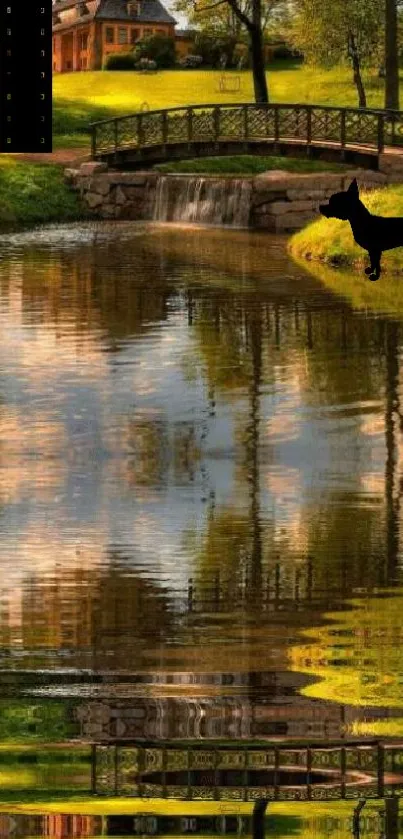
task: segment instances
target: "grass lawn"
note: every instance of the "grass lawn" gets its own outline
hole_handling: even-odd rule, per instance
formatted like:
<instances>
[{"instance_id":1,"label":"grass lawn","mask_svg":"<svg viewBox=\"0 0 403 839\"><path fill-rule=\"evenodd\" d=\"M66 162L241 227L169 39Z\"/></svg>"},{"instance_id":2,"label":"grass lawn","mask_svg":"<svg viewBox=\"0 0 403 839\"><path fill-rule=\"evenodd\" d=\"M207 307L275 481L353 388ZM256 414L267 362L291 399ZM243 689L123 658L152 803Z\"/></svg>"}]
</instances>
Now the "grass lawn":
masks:
<instances>
[{"instance_id":1,"label":"grass lawn","mask_svg":"<svg viewBox=\"0 0 403 839\"><path fill-rule=\"evenodd\" d=\"M223 93L218 90L220 71L206 70L171 70L149 75L131 71L105 71L58 74L53 78L53 137L54 149L89 149L89 122L135 112L145 101L151 109L205 103L253 102L252 71L241 71L241 91L237 93ZM0 158L0 226L4 229L6 224L31 224L79 217L78 199L64 184L60 167L19 161L2 154ZM299 102L357 106L357 96L350 67L338 67L328 70L309 67L296 60L274 62L267 70L270 100L274 102ZM297 172L320 171L339 171L339 165L313 161L269 157L257 158L240 155L232 158L179 162L159 167L161 171L236 174L252 174L274 168ZM384 83L374 70L364 74L369 106L383 106Z\"/></svg>"},{"instance_id":2,"label":"grass lawn","mask_svg":"<svg viewBox=\"0 0 403 839\"><path fill-rule=\"evenodd\" d=\"M78 135L87 134L89 122L136 112L145 101L153 109L208 103L254 102L251 71L241 71L241 91L237 93L223 93L218 90L220 71L208 70L171 70L149 75L131 71L93 71L55 75L53 81L54 135ZM308 67L297 61L274 62L266 71L270 100L276 102L319 103L358 107L357 93L352 81L351 69L347 67L337 67L330 70ZM377 70L364 72L364 77L369 107L383 107L384 81L377 77Z\"/></svg>"},{"instance_id":3,"label":"grass lawn","mask_svg":"<svg viewBox=\"0 0 403 839\"><path fill-rule=\"evenodd\" d=\"M67 189L63 181L63 171L61 167L53 165L21 163L14 160L7 155L0 155L0 227L4 229L18 226L39 224L45 222L73 220L84 216L78 200L76 193Z\"/></svg>"}]
</instances>

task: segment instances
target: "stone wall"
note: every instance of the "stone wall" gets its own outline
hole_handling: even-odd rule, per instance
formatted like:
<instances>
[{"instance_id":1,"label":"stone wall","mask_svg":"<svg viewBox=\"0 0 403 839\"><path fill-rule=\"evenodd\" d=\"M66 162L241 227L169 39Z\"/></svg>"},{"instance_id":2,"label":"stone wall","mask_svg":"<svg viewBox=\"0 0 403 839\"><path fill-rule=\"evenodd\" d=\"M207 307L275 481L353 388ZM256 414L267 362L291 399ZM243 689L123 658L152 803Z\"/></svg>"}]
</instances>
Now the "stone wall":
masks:
<instances>
[{"instance_id":1,"label":"stone wall","mask_svg":"<svg viewBox=\"0 0 403 839\"><path fill-rule=\"evenodd\" d=\"M395 168L392 172L381 171L377 172L360 169L352 169L339 174L318 173L304 174L293 174L278 170L247 178L251 182L249 226L255 229L262 229L275 232L286 232L299 229L318 216L320 203L326 202L331 194L347 188L353 177L357 178L359 187L363 189L377 188L391 182L396 182L398 175ZM159 173L150 171L140 172L108 171L105 163L90 162L82 164L80 169L65 169L65 180L74 189L79 191L85 208L96 218L111 219L153 220ZM403 180L403 162L401 180Z\"/></svg>"}]
</instances>

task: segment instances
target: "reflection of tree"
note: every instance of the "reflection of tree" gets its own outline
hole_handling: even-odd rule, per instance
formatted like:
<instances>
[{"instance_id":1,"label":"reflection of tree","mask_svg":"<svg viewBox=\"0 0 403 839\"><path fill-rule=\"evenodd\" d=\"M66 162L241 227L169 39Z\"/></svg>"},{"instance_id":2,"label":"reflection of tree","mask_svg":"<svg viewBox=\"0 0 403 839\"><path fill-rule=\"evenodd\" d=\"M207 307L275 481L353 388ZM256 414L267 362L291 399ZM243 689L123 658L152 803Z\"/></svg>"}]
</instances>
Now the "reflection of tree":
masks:
<instances>
[{"instance_id":1,"label":"reflection of tree","mask_svg":"<svg viewBox=\"0 0 403 839\"><path fill-rule=\"evenodd\" d=\"M403 605L403 597L400 592L396 597L360 600L354 601L353 608L347 612L327 616L329 621L325 626L317 627L306 632L307 640L300 645L292 647L289 653L289 661L293 670L318 677L318 681L301 690L306 696L346 703L354 705L403 708L403 698L401 688L401 678L403 663L403 633L401 617ZM390 723L385 723L384 734L396 730L396 723L391 718ZM403 727L401 719L398 733L402 734Z\"/></svg>"},{"instance_id":2,"label":"reflection of tree","mask_svg":"<svg viewBox=\"0 0 403 839\"><path fill-rule=\"evenodd\" d=\"M399 376L399 324L388 322L386 332L386 400L385 423L387 456L385 474L386 510L386 555L385 582L393 580L396 573L399 543L399 530L400 490L396 498L395 490L396 486L397 449L396 442L395 420L399 411L399 396L398 392Z\"/></svg>"}]
</instances>

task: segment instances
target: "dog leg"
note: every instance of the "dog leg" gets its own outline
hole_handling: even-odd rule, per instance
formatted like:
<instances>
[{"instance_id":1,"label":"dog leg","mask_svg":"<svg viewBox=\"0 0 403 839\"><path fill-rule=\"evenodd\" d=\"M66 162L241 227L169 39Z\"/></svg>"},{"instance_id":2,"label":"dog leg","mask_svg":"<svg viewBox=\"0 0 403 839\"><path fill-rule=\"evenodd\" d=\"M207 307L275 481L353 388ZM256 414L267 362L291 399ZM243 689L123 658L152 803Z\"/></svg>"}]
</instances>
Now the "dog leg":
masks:
<instances>
[{"instance_id":1,"label":"dog leg","mask_svg":"<svg viewBox=\"0 0 403 839\"><path fill-rule=\"evenodd\" d=\"M365 271L371 281L374 281L379 279L381 272L380 260L382 251L369 251L369 255L371 263L370 267L366 268Z\"/></svg>"}]
</instances>

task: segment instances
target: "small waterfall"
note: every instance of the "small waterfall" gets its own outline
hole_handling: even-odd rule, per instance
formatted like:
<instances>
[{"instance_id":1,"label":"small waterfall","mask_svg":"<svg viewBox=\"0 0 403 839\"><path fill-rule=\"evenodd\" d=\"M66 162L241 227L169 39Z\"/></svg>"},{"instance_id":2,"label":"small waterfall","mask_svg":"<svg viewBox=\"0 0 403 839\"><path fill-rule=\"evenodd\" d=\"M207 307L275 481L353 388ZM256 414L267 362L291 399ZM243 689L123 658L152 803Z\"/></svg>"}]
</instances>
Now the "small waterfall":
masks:
<instances>
[{"instance_id":1,"label":"small waterfall","mask_svg":"<svg viewBox=\"0 0 403 839\"><path fill-rule=\"evenodd\" d=\"M154 220L166 222L199 223L217 226L248 227L250 210L251 180L236 178L221 178L186 176L162 176L158 179L156 194L154 214Z\"/></svg>"}]
</instances>

